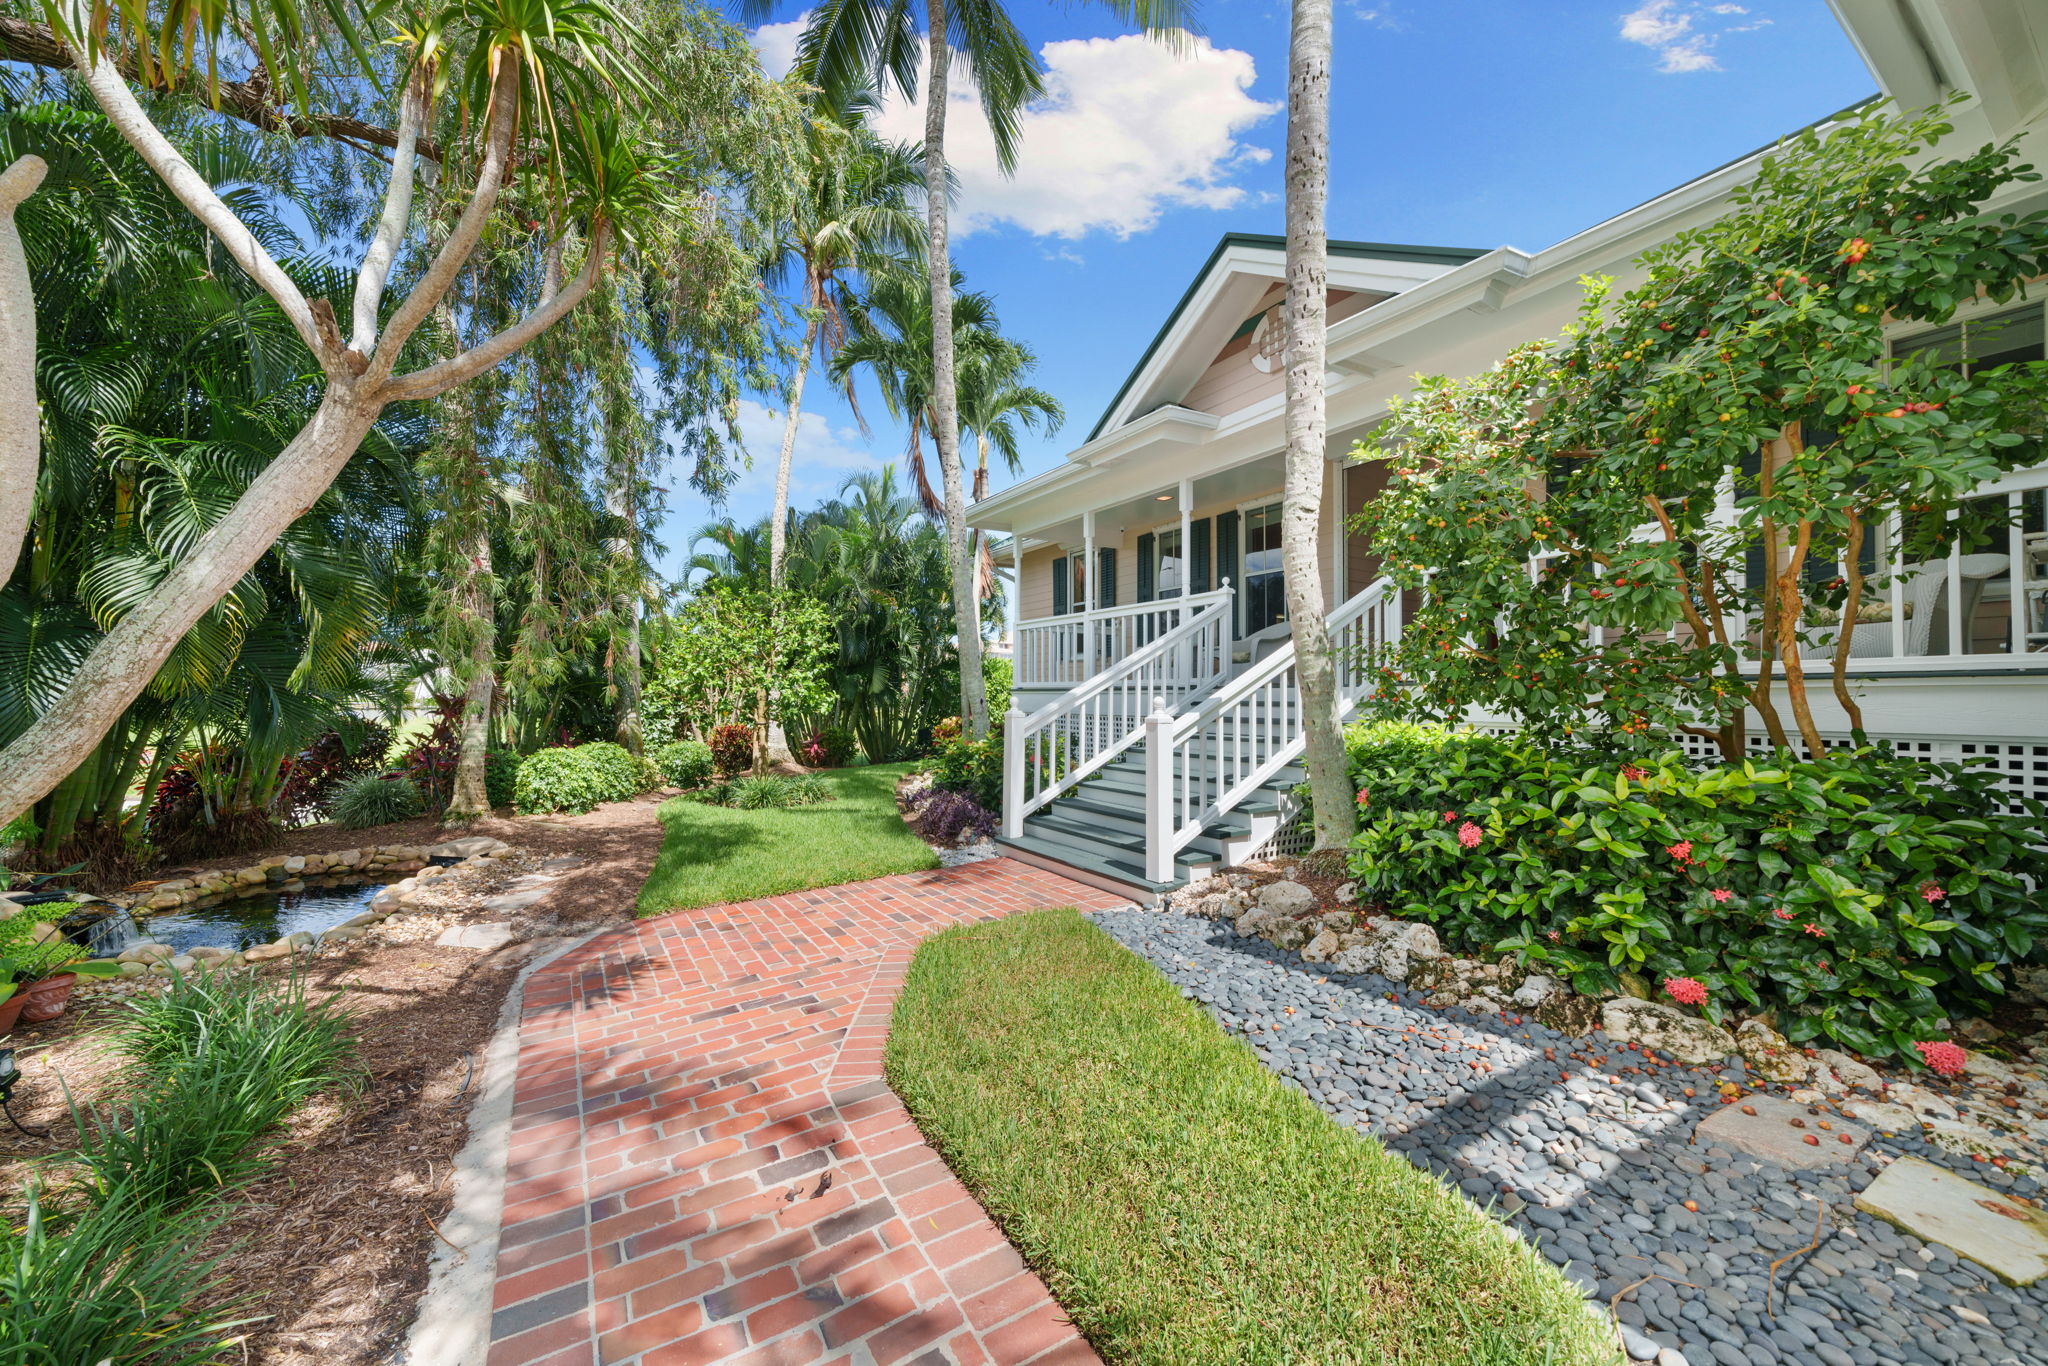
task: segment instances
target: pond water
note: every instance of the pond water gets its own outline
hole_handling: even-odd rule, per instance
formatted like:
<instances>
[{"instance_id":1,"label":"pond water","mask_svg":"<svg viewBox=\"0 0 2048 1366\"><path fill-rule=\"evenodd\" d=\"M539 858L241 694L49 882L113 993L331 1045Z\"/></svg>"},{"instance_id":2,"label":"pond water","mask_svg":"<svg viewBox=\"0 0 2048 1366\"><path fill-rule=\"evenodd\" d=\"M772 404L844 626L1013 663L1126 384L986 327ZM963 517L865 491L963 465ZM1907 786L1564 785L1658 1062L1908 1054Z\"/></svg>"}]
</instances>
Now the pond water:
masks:
<instances>
[{"instance_id":1,"label":"pond water","mask_svg":"<svg viewBox=\"0 0 2048 1366\"><path fill-rule=\"evenodd\" d=\"M196 947L217 947L233 951L268 943L299 931L321 933L362 912L386 883L351 880L300 884L296 890L262 890L220 901L135 918L120 911L88 924L67 926L67 933L89 947L94 958L112 957L139 943L164 943L181 953Z\"/></svg>"}]
</instances>

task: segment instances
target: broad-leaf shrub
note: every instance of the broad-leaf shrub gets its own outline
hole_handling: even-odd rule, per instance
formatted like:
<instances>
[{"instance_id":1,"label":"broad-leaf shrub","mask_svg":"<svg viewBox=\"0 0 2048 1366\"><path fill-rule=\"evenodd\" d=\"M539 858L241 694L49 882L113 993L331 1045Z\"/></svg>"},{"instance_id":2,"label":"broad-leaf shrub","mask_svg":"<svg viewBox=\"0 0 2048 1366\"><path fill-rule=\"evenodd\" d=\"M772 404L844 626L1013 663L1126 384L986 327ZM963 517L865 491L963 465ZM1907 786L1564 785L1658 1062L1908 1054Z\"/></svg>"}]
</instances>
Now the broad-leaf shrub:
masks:
<instances>
[{"instance_id":1,"label":"broad-leaf shrub","mask_svg":"<svg viewBox=\"0 0 2048 1366\"><path fill-rule=\"evenodd\" d=\"M333 822L345 829L359 829L413 819L424 813L425 803L420 789L410 778L397 774L384 775L370 774L351 778L336 788L328 803Z\"/></svg>"},{"instance_id":2,"label":"broad-leaf shrub","mask_svg":"<svg viewBox=\"0 0 2048 1366\"><path fill-rule=\"evenodd\" d=\"M640 761L622 747L610 742L594 742L570 748L542 749L522 759L515 787L515 805L522 814L561 811L583 814L601 803L628 800L641 790L643 774Z\"/></svg>"},{"instance_id":3,"label":"broad-leaf shrub","mask_svg":"<svg viewBox=\"0 0 2048 1366\"><path fill-rule=\"evenodd\" d=\"M523 758L516 750L491 750L486 753L486 801L494 809L511 805L515 802L517 778Z\"/></svg>"},{"instance_id":4,"label":"broad-leaf shrub","mask_svg":"<svg viewBox=\"0 0 2048 1366\"><path fill-rule=\"evenodd\" d=\"M1350 860L1362 894L1406 916L1432 921L1458 949L1511 951L1587 991L1611 990L1624 969L1654 980L1694 978L1708 988L1702 1010L1713 1019L1769 1010L1794 1043L1830 1040L1868 1054L1914 1056L1913 1044L1945 1034L1944 1016L1984 1013L2002 988L1998 969L2039 954L2048 926L2038 889L2048 885L2048 856L2036 847L2046 812L2031 801L2022 816L1999 815L2009 798L1981 768L1918 763L1872 747L1798 761L1785 753L1694 771L1677 752L1627 765L1571 754L1549 759L1506 737L1397 723L1353 727L1348 738L1361 827Z\"/></svg>"},{"instance_id":5,"label":"broad-leaf shrub","mask_svg":"<svg viewBox=\"0 0 2048 1366\"><path fill-rule=\"evenodd\" d=\"M851 760L856 744L853 734L842 726L826 725L814 730L799 750L798 757L809 767L843 767Z\"/></svg>"},{"instance_id":6,"label":"broad-leaf shrub","mask_svg":"<svg viewBox=\"0 0 2048 1366\"><path fill-rule=\"evenodd\" d=\"M963 794L988 811L1000 811L1002 797L1003 765L1002 737L993 731L989 737L978 741L958 736L940 741L928 766L935 788Z\"/></svg>"},{"instance_id":7,"label":"broad-leaf shrub","mask_svg":"<svg viewBox=\"0 0 2048 1366\"><path fill-rule=\"evenodd\" d=\"M728 776L742 772L752 765L755 740L752 729L746 725L734 723L720 726L712 730L709 745L716 772Z\"/></svg>"},{"instance_id":8,"label":"broad-leaf shrub","mask_svg":"<svg viewBox=\"0 0 2048 1366\"><path fill-rule=\"evenodd\" d=\"M965 837L980 839L994 835L998 816L964 793L937 787L923 789L911 799L912 823L920 838L935 846L949 848L959 845Z\"/></svg>"},{"instance_id":9,"label":"broad-leaf shrub","mask_svg":"<svg viewBox=\"0 0 2048 1366\"><path fill-rule=\"evenodd\" d=\"M687 789L698 787L709 781L713 772L713 757L710 747L702 741L682 740L659 746L650 756L665 781L674 786Z\"/></svg>"}]
</instances>

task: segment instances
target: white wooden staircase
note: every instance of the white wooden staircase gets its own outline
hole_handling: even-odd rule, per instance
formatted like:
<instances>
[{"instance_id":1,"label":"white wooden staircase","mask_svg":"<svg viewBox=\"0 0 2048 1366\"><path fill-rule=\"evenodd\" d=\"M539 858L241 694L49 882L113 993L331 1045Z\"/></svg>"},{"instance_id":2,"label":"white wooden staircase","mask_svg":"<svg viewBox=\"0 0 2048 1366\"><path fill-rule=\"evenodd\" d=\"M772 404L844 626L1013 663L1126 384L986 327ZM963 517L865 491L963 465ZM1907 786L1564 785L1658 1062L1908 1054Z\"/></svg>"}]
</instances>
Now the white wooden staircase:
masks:
<instances>
[{"instance_id":1,"label":"white wooden staircase","mask_svg":"<svg viewBox=\"0 0 2048 1366\"><path fill-rule=\"evenodd\" d=\"M1148 902L1215 868L1247 859L1297 816L1304 733L1293 644L1285 641L1263 659L1236 665L1232 659L1232 595L1228 582L1218 592L1146 607L1145 625L1133 631L1128 607L1117 612L1119 649L1089 620L1051 618L1055 630L1087 633L1075 639L1102 666L1091 677L1027 716L1014 707L1006 719L1004 812L997 842L1006 854ZM1347 717L1367 691L1374 658L1400 631L1400 593L1384 578L1340 606L1328 618L1339 691Z\"/></svg>"}]
</instances>

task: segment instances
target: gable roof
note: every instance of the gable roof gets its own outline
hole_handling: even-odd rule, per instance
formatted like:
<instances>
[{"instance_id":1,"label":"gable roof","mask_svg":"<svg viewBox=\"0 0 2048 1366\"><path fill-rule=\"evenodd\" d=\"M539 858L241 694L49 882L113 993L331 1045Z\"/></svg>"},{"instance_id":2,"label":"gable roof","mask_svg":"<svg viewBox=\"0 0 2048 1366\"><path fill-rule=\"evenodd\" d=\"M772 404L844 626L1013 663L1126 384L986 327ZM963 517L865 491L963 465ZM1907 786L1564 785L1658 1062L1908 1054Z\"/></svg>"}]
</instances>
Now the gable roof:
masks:
<instances>
[{"instance_id":1,"label":"gable roof","mask_svg":"<svg viewBox=\"0 0 2048 1366\"><path fill-rule=\"evenodd\" d=\"M1232 232L1224 233L1088 433L1087 441L1102 434L1112 417L1158 354L1194 299L1228 253L1237 248L1285 254L1285 237L1273 234ZM1409 244L1394 244L1332 239L1326 244L1330 257L1430 265L1449 269L1487 254L1481 249Z\"/></svg>"}]
</instances>

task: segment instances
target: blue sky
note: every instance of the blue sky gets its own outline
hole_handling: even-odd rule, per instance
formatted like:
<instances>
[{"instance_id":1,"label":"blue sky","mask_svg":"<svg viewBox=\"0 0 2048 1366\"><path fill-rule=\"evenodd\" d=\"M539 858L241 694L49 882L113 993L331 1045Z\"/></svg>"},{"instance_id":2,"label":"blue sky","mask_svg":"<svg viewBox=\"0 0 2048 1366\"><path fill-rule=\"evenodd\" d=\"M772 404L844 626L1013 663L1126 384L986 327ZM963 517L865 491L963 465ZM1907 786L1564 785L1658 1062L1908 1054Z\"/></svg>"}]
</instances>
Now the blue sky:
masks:
<instances>
[{"instance_id":1,"label":"blue sky","mask_svg":"<svg viewBox=\"0 0 2048 1366\"><path fill-rule=\"evenodd\" d=\"M1823 0L1608 0L1337 0L1329 225L1332 237L1477 247L1541 248L1871 93L1875 85ZM1201 45L1185 57L1123 31L1100 9L1011 0L1012 11L1049 66L1050 100L1028 114L1018 175L1007 183L995 174L985 132L958 102L949 115L949 143L965 188L956 215L955 259L971 286L994 294L1004 329L1039 353L1038 383L1061 399L1069 418L1059 435L1025 441L1025 474L1049 468L1080 441L1224 231L1282 232L1281 179L1288 7L1270 0L1206 0ZM861 402L872 431L863 438L842 399L814 381L806 394L792 501L801 508L831 496L849 473L896 460L904 438L869 390ZM743 414L754 466L721 510L679 487L662 536L679 559L694 529L723 510L749 521L767 513L782 417L763 399ZM756 36L766 63L785 62L803 4L791 2ZM884 111L884 131L914 137L922 114L902 105Z\"/></svg>"}]
</instances>

